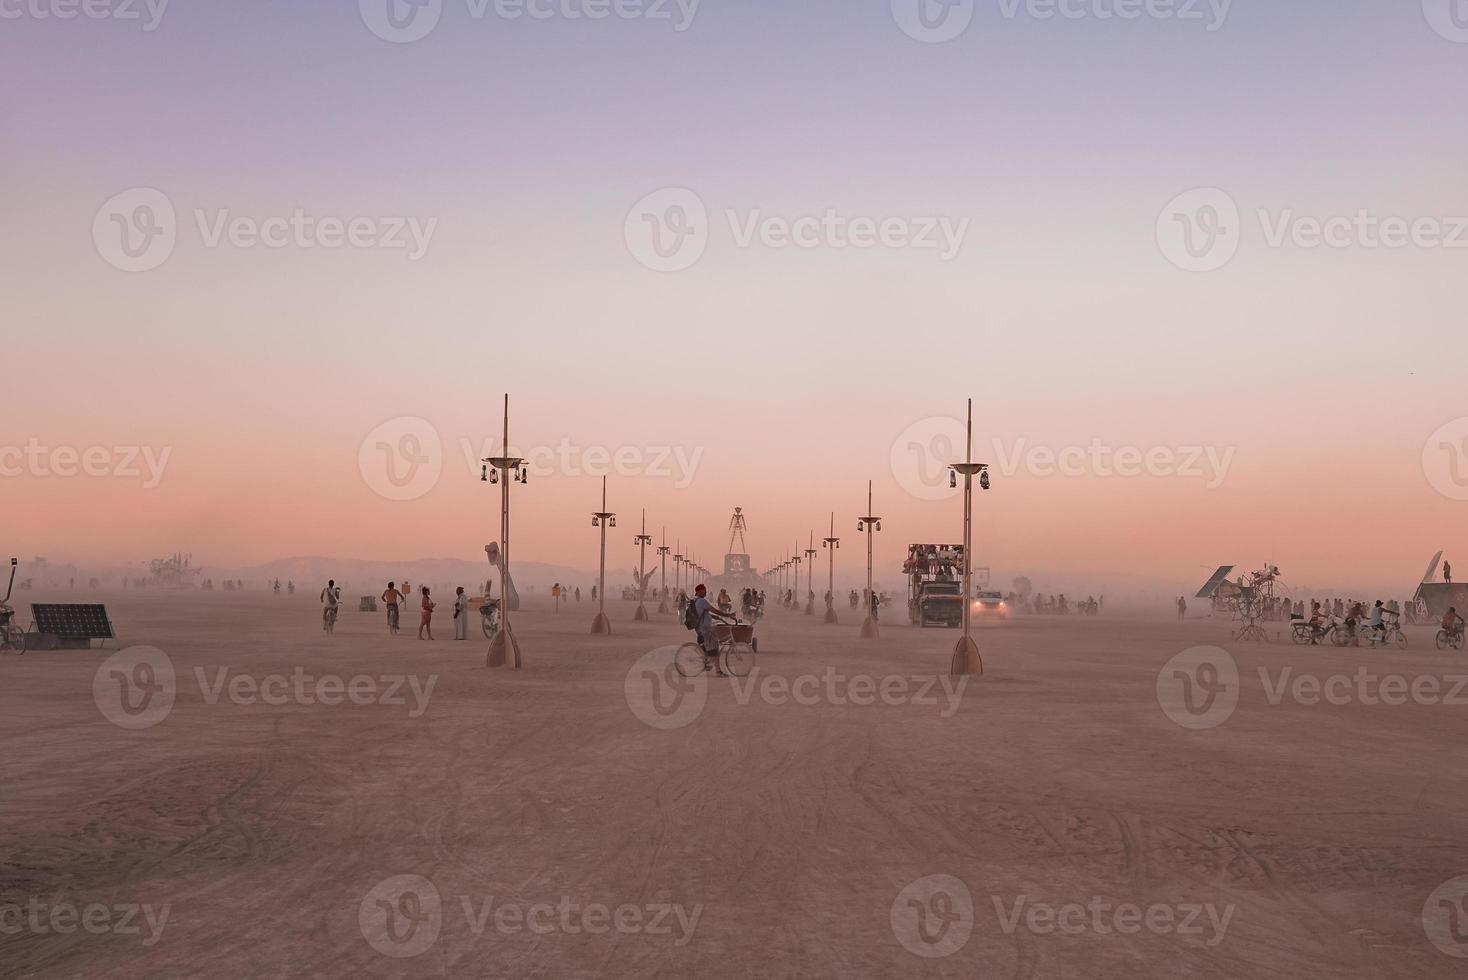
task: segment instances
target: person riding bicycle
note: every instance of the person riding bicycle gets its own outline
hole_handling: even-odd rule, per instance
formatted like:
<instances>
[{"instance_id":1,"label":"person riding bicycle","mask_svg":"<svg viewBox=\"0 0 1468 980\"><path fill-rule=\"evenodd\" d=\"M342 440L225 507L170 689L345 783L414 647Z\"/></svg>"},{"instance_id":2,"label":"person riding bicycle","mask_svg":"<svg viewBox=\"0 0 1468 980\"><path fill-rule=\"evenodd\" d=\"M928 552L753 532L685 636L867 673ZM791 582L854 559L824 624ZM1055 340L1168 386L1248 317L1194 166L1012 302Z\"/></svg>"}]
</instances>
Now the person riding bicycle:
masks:
<instances>
[{"instance_id":1,"label":"person riding bicycle","mask_svg":"<svg viewBox=\"0 0 1468 980\"><path fill-rule=\"evenodd\" d=\"M1378 599L1372 608L1367 628L1372 632L1372 643L1385 639L1386 633L1386 628L1383 620L1384 604L1382 600Z\"/></svg>"},{"instance_id":2,"label":"person riding bicycle","mask_svg":"<svg viewBox=\"0 0 1468 980\"><path fill-rule=\"evenodd\" d=\"M1464 618L1456 613L1455 607L1450 607L1442 620L1441 629L1451 636L1461 637L1463 633L1465 622Z\"/></svg>"},{"instance_id":3,"label":"person riding bicycle","mask_svg":"<svg viewBox=\"0 0 1468 980\"><path fill-rule=\"evenodd\" d=\"M398 591L394 582L390 582L381 597L385 605L388 624L390 633L397 633L400 627L400 605L405 599L402 593Z\"/></svg>"},{"instance_id":4,"label":"person riding bicycle","mask_svg":"<svg viewBox=\"0 0 1468 980\"><path fill-rule=\"evenodd\" d=\"M700 583L696 588L692 603L698 618L697 639L706 656L714 657L716 665L719 648L718 640L714 628L714 620L730 623L737 622L735 617L718 609L707 597L707 587ZM722 669L718 669L719 676L724 676Z\"/></svg>"}]
</instances>

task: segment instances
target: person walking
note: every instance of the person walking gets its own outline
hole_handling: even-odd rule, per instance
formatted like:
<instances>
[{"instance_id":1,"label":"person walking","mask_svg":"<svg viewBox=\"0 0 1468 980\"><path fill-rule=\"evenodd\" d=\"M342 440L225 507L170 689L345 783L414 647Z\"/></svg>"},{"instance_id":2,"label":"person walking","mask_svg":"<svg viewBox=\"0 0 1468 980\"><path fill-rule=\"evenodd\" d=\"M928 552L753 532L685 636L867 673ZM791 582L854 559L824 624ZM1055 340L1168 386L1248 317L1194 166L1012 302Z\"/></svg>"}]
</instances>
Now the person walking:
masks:
<instances>
[{"instance_id":1,"label":"person walking","mask_svg":"<svg viewBox=\"0 0 1468 980\"><path fill-rule=\"evenodd\" d=\"M428 639L433 640L431 625L432 615L435 604L431 598L429 586L421 586L421 614L420 627L418 633L418 639L422 640L426 629Z\"/></svg>"},{"instance_id":2,"label":"person walking","mask_svg":"<svg viewBox=\"0 0 1468 980\"><path fill-rule=\"evenodd\" d=\"M467 630L469 599L463 587L458 587L456 591L454 614L455 640L467 640Z\"/></svg>"}]
</instances>

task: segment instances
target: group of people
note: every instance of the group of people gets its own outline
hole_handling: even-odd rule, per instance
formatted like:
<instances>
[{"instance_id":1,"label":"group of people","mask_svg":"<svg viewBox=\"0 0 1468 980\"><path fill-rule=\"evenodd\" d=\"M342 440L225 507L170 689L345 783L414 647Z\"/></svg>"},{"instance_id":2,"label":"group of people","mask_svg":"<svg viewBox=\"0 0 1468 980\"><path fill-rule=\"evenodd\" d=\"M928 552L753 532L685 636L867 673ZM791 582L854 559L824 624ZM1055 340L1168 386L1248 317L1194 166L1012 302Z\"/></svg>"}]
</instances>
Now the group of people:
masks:
<instances>
[{"instance_id":1,"label":"group of people","mask_svg":"<svg viewBox=\"0 0 1468 980\"><path fill-rule=\"evenodd\" d=\"M1344 609L1345 617L1339 616L1344 607L1339 599L1333 608L1312 599L1310 615L1307 621L1311 629L1311 645L1317 644L1325 635L1331 619L1340 620L1344 628L1348 645L1359 646L1364 622L1364 631L1373 643L1385 638L1389 630L1395 627L1399 609L1395 608L1395 601L1390 607L1378 598L1368 612L1364 602L1357 600ZM1442 628L1447 629L1456 614L1455 610L1450 610Z\"/></svg>"},{"instance_id":2,"label":"group of people","mask_svg":"<svg viewBox=\"0 0 1468 980\"><path fill-rule=\"evenodd\" d=\"M385 607L389 634L396 635L400 632L402 608L407 605L412 592L410 584L405 579L400 588L396 582L389 582L380 597ZM341 606L341 587L333 580L329 580L319 597L323 607L323 631L333 633ZM469 610L473 601L463 586L458 586L455 594L453 620L456 640L467 640ZM433 640L432 621L436 605L429 586L423 585L419 590L420 622L417 639ZM486 603L493 602L488 597L490 583L486 583L486 595L481 601Z\"/></svg>"},{"instance_id":3,"label":"group of people","mask_svg":"<svg viewBox=\"0 0 1468 980\"><path fill-rule=\"evenodd\" d=\"M1024 614L1066 616L1074 612L1081 615L1098 616L1104 607L1104 596L1098 597L1089 594L1086 599L1072 602L1065 594L1055 594L1047 595L1036 593L1028 597L1016 594L1010 594L1004 599L1010 608Z\"/></svg>"}]
</instances>

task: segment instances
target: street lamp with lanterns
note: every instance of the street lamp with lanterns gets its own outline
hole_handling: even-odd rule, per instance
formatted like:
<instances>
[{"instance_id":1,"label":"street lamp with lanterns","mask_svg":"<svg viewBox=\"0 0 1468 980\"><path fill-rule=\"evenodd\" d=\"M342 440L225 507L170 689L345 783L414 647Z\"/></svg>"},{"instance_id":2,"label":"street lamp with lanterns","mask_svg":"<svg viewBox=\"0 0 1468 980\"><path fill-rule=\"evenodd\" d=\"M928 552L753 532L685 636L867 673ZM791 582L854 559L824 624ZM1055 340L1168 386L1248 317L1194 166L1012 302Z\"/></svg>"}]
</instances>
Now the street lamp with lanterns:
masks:
<instances>
[{"instance_id":1,"label":"street lamp with lanterns","mask_svg":"<svg viewBox=\"0 0 1468 980\"><path fill-rule=\"evenodd\" d=\"M958 477L962 474L964 483L963 558L963 635L955 647L950 669L953 676L983 675L983 662L976 644L971 635L971 614L974 598L971 588L973 563L972 534L973 477L978 474L980 488L986 492L991 488L988 464L972 462L972 399L968 399L966 460L962 463L955 463L950 466L950 486L956 488Z\"/></svg>"},{"instance_id":2,"label":"street lamp with lanterns","mask_svg":"<svg viewBox=\"0 0 1468 980\"><path fill-rule=\"evenodd\" d=\"M874 533L881 530L881 518L872 514L872 484L869 480L867 515L859 518L857 530L867 535L867 575L866 616L861 627L860 634L861 638L877 638L879 631L873 611L876 606L876 597L873 580Z\"/></svg>"},{"instance_id":3,"label":"street lamp with lanterns","mask_svg":"<svg viewBox=\"0 0 1468 980\"><path fill-rule=\"evenodd\" d=\"M645 621L649 618L644 602L647 576L645 564L645 554L647 546L651 544L653 539L646 532L645 507L642 511L642 532L637 535L635 540L639 547L639 583L638 606L634 614L634 621Z\"/></svg>"},{"instance_id":4,"label":"street lamp with lanterns","mask_svg":"<svg viewBox=\"0 0 1468 980\"><path fill-rule=\"evenodd\" d=\"M804 552L807 566L807 586L808 596L805 611L806 615L814 615L814 596L813 585L814 559L818 552L813 546L813 529L810 533L807 547Z\"/></svg>"},{"instance_id":5,"label":"street lamp with lanterns","mask_svg":"<svg viewBox=\"0 0 1468 980\"><path fill-rule=\"evenodd\" d=\"M665 527L662 533L662 544L656 549L661 561L660 586L660 598L658 610L661 615L670 612L667 599L668 593L666 585L666 562L671 550L666 544Z\"/></svg>"},{"instance_id":6,"label":"street lamp with lanterns","mask_svg":"<svg viewBox=\"0 0 1468 980\"><path fill-rule=\"evenodd\" d=\"M599 609L591 628L591 634L611 634L610 622L605 612L606 586L605 574L607 529L616 527L615 513L607 511L606 494L606 476L602 480L602 510L593 513L592 526L600 528L600 567L598 583L598 593Z\"/></svg>"},{"instance_id":7,"label":"street lamp with lanterns","mask_svg":"<svg viewBox=\"0 0 1468 980\"><path fill-rule=\"evenodd\" d=\"M509 666L517 670L523 667L520 647L511 630L510 621L511 606L510 547L510 487L512 483L528 484L528 469L523 458L510 456L508 437L508 417L509 395L505 394L502 439L502 456L482 459L481 482L501 485L501 521L498 554L501 577L501 596L498 627L491 640L486 659L486 666L493 668ZM495 548L487 544L486 551L493 564L495 556Z\"/></svg>"},{"instance_id":8,"label":"street lamp with lanterns","mask_svg":"<svg viewBox=\"0 0 1468 980\"><path fill-rule=\"evenodd\" d=\"M840 548L840 539L834 535L834 512L832 512L830 520L830 535L823 539L823 546L828 552L828 587L825 616L824 620L825 624L836 624L838 620L835 608L834 579L834 551Z\"/></svg>"}]
</instances>

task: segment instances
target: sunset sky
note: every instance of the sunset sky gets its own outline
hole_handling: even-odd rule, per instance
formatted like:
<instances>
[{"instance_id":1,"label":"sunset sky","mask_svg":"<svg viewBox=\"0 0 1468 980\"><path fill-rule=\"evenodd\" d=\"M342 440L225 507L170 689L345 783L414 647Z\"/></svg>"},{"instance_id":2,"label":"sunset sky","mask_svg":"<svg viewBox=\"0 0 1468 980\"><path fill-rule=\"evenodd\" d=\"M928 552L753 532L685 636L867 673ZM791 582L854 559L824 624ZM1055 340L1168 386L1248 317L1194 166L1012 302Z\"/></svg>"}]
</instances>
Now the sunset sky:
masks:
<instances>
[{"instance_id":1,"label":"sunset sky","mask_svg":"<svg viewBox=\"0 0 1468 980\"><path fill-rule=\"evenodd\" d=\"M609 482L616 566L631 562L638 510L717 567L733 507L744 506L757 566L822 536L833 509L847 572L865 563L856 525L870 478L883 524L878 565L894 570L908 542L959 539L958 498L927 490L966 398L974 398L976 457L997 467L975 513L979 560L1005 575L1136 576L1197 586L1215 564L1277 562L1292 581L1410 590L1434 550L1468 545L1468 416L1468 130L1468 27L1457 38L1434 0L1236 0L1216 24L1217 5L1177 0L1202 18L1106 17L1128 0L1074 0L1070 16L1035 17L1043 3L981 0L959 36L933 44L904 32L906 0L658 3L668 17L575 17L598 0L557 0L544 18L502 16L469 0L444 0L428 35L404 44L374 34L374 3L176 3L138 20L41 17L57 0L0 0L0 278L4 278L0 549L23 557L124 562L184 549L218 565L294 556L477 558L498 529L498 490L482 485L471 459L498 447L503 393L512 394L512 445L524 453L569 450L515 495L517 557L593 569L598 452L621 453L626 465ZM1167 239L1172 201L1195 189L1216 189L1237 205L1235 256L1213 272L1186 271ZM708 241L691 268L657 272L639 238L645 200L670 188L707 209L687 218ZM291 218L298 211L407 246L250 245L219 222ZM173 209L177 244L155 269L125 271L114 239L134 216L138 188L157 190ZM959 249L837 243L778 246L781 223L832 215L925 240L963 228ZM374 433L417 433L437 478L397 501ZM1153 453L1155 475L1121 476L1095 464L1090 447ZM67 476L64 452L101 448L118 473ZM1396 217L1414 229L1411 243L1371 248L1372 223ZM1079 472L1051 475L1027 453L1087 451ZM1343 247L1309 247L1310 222L1342 217ZM415 258L411 228L431 232Z\"/></svg>"}]
</instances>

